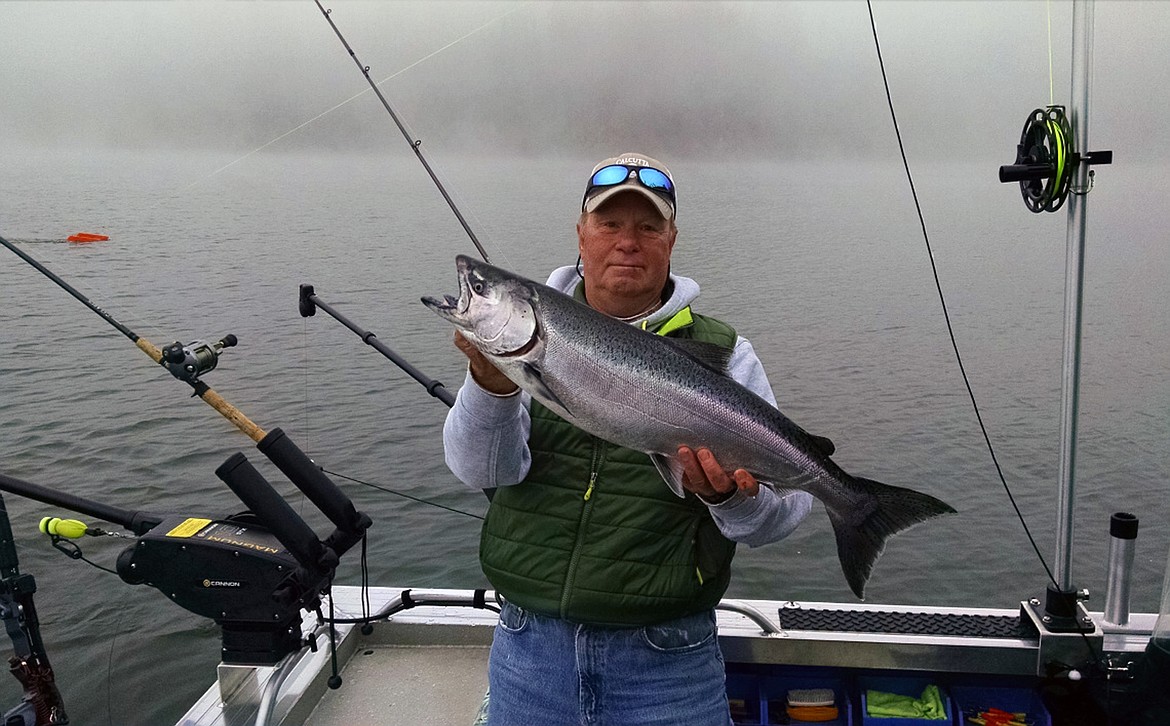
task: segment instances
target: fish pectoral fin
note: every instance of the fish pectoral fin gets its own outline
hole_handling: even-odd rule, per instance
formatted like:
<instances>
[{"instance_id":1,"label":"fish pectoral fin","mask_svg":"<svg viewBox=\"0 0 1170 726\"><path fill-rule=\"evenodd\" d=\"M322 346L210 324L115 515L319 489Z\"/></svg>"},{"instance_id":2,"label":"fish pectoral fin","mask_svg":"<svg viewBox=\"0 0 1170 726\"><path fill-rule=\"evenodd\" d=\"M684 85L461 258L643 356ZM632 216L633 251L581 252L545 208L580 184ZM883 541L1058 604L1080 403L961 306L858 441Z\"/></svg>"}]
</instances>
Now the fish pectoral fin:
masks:
<instances>
[{"instance_id":1,"label":"fish pectoral fin","mask_svg":"<svg viewBox=\"0 0 1170 726\"><path fill-rule=\"evenodd\" d=\"M683 477L683 465L677 456L673 457L661 454L649 454L650 458L669 487L678 497L685 498L685 490L682 483Z\"/></svg>"},{"instance_id":2,"label":"fish pectoral fin","mask_svg":"<svg viewBox=\"0 0 1170 726\"><path fill-rule=\"evenodd\" d=\"M715 372L724 375L728 375L728 369L733 350L720 345L692 339L668 338L659 337L659 339L675 347L702 365Z\"/></svg>"},{"instance_id":3,"label":"fish pectoral fin","mask_svg":"<svg viewBox=\"0 0 1170 726\"><path fill-rule=\"evenodd\" d=\"M544 382L540 369L531 363L526 363L523 367L526 380L532 388L531 392L539 399L543 399L554 404L567 413L571 414L572 412Z\"/></svg>"}]
</instances>

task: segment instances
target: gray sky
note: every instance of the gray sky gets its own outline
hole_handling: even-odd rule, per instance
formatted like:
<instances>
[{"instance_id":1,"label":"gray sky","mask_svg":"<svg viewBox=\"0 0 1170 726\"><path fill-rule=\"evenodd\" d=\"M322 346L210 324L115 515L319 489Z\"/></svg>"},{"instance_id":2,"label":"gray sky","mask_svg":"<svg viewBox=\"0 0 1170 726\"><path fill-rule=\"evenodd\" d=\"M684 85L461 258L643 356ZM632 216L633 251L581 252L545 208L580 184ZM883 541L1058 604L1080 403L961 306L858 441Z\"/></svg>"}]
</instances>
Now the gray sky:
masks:
<instances>
[{"instance_id":1,"label":"gray sky","mask_svg":"<svg viewBox=\"0 0 1170 726\"><path fill-rule=\"evenodd\" d=\"M645 148L671 148L672 154L803 155L889 153L892 136L865 3L851 0L767 3L631 3L361 2L333 0L332 16L375 79L382 79L459 40L381 86L394 108L427 144L536 154L594 148L624 137ZM313 2L0 2L0 146L194 147L243 155L363 90L366 83ZM992 154L1008 162L1028 111L1049 102L1048 17L1051 12L1055 101L1068 101L1071 4L1066 1L875 2L874 7L886 65L907 148L920 154ZM1120 153L1166 155L1170 3L1098 0L1091 135ZM371 92L270 147L359 150L404 143Z\"/></svg>"}]
</instances>

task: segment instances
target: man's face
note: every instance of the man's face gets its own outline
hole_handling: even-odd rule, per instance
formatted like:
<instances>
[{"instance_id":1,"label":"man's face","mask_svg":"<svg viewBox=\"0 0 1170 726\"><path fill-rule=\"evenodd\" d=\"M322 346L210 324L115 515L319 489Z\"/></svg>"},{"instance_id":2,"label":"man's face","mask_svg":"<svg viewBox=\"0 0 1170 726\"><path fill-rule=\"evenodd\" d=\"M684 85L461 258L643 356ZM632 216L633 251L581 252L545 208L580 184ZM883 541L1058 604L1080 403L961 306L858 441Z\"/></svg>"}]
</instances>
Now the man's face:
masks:
<instances>
[{"instance_id":1,"label":"man's face","mask_svg":"<svg viewBox=\"0 0 1170 726\"><path fill-rule=\"evenodd\" d=\"M677 233L674 224L661 216L654 205L641 193L618 193L578 223L579 250L582 260L587 299L594 308L611 315L624 316L639 312L660 295L668 276L670 257Z\"/></svg>"}]
</instances>

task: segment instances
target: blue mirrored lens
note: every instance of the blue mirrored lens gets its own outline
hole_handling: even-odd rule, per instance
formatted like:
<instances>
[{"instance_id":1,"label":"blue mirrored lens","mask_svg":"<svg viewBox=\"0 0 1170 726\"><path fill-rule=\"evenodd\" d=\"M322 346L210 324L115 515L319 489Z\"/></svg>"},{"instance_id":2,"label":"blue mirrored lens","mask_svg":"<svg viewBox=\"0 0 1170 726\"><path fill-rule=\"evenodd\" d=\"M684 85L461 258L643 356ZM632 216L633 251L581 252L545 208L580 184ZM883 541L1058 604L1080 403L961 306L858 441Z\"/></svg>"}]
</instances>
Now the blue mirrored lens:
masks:
<instances>
[{"instance_id":1,"label":"blue mirrored lens","mask_svg":"<svg viewBox=\"0 0 1170 726\"><path fill-rule=\"evenodd\" d=\"M642 183L646 186L655 189L660 189L668 192L673 191L673 186L669 178L662 172L656 169L650 168L640 168L637 173Z\"/></svg>"},{"instance_id":2,"label":"blue mirrored lens","mask_svg":"<svg viewBox=\"0 0 1170 726\"><path fill-rule=\"evenodd\" d=\"M615 165L611 165L598 170L593 176L591 180L591 185L598 186L608 186L618 184L623 182L629 177L629 171L626 166Z\"/></svg>"}]
</instances>

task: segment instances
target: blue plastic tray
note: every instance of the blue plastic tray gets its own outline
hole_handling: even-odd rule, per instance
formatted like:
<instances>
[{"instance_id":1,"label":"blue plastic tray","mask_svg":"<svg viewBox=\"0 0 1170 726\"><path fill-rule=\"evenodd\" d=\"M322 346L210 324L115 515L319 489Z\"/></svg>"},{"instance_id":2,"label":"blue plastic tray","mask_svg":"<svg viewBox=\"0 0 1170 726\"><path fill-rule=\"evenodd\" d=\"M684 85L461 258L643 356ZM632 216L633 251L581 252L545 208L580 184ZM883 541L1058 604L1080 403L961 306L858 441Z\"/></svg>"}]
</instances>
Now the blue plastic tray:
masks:
<instances>
[{"instance_id":1,"label":"blue plastic tray","mask_svg":"<svg viewBox=\"0 0 1170 726\"><path fill-rule=\"evenodd\" d=\"M789 690L823 688L833 690L835 705L838 710L838 718L834 720L815 722L821 726L849 726L853 723L852 716L852 706L848 690L840 678L778 674L761 677L761 701L762 723L767 724L798 724L813 723L794 720L787 720L777 716L786 716L787 694Z\"/></svg>"},{"instance_id":2,"label":"blue plastic tray","mask_svg":"<svg viewBox=\"0 0 1170 726\"><path fill-rule=\"evenodd\" d=\"M956 686L951 688L951 693L959 726L967 726L971 723L963 711L970 708L979 709L993 707L1010 712L1026 712L1029 718L1038 726L1052 726L1052 719L1038 693L1032 689L1000 687L966 687Z\"/></svg>"}]
</instances>

